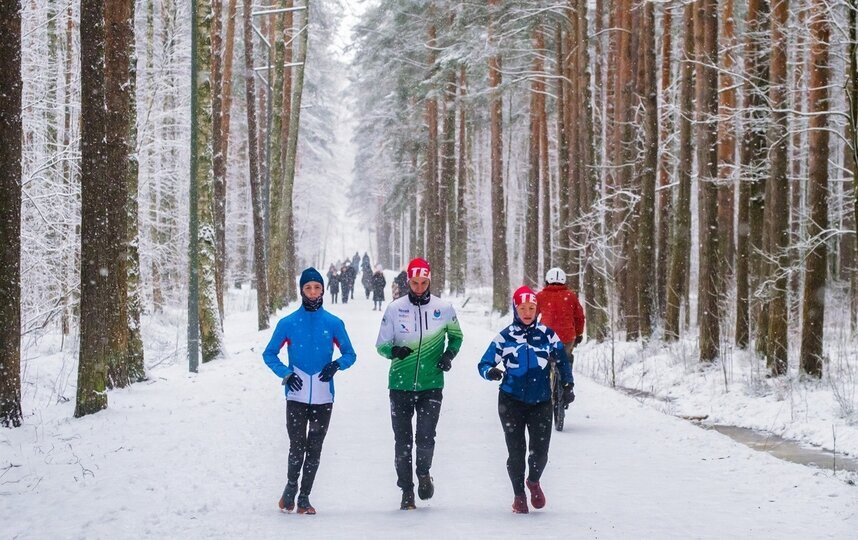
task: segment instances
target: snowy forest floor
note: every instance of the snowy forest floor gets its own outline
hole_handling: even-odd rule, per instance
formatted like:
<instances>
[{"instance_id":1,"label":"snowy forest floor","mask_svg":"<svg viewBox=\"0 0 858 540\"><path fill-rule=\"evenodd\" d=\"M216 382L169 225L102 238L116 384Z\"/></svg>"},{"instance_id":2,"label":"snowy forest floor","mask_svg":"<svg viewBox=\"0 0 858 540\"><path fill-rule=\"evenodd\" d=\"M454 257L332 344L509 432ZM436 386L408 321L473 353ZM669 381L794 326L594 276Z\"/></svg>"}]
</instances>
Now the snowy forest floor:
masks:
<instances>
[{"instance_id":1,"label":"snowy forest floor","mask_svg":"<svg viewBox=\"0 0 858 540\"><path fill-rule=\"evenodd\" d=\"M478 377L475 365L502 322L486 316L483 304L472 300L460 313L466 341L447 378L432 473L436 483L436 496L410 513L400 511L393 464L393 443L386 386L388 361L375 354L374 344L381 317L359 293L352 303L325 306L344 320L358 355L355 366L337 375L337 400L311 500L320 513L314 517L281 514L275 505L285 482L287 443L283 389L260 357L272 330L257 332L250 292L230 291L225 325L227 356L187 374L182 316L171 312L146 321L148 381L110 393L107 411L74 420L76 353L49 338L29 346L23 374L25 426L0 432L0 520L3 538L180 538L385 537L485 537L490 535L601 538L851 538L858 529L858 488L845 483L842 475L781 461L670 415L707 415L711 421L764 428L824 446L823 432L836 422L837 449L858 453L858 437L847 419L839 418L822 382L816 390L796 381L751 383L738 356L726 371L719 364L700 371L682 348L619 342L613 350L618 384L670 397L669 401L633 399L605 386L611 344L585 344L576 355L576 401L570 409L565 432L553 432L549 464L542 481L548 501L546 508L522 517L509 512L512 494L505 468L506 452L496 410L497 386Z\"/></svg>"}]
</instances>

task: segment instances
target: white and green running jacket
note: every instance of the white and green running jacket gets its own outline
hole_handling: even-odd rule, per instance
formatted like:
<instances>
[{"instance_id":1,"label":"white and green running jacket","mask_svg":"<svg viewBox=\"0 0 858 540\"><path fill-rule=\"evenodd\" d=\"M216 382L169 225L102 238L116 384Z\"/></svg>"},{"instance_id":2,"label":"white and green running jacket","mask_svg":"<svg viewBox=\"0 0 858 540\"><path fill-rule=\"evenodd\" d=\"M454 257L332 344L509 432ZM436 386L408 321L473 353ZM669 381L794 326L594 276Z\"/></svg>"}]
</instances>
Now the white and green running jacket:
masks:
<instances>
[{"instance_id":1,"label":"white and green running jacket","mask_svg":"<svg viewBox=\"0 0 858 540\"><path fill-rule=\"evenodd\" d=\"M409 296L405 295L390 303L387 307L383 317L376 344L379 354L392 360L389 375L389 389L415 391L443 388L444 382L443 372L436 366L445 348L455 355L460 348L462 341L462 332L454 309L451 304L433 295L426 305L415 305L410 301ZM408 347L413 351L404 359L393 359L392 354L393 346Z\"/></svg>"}]
</instances>

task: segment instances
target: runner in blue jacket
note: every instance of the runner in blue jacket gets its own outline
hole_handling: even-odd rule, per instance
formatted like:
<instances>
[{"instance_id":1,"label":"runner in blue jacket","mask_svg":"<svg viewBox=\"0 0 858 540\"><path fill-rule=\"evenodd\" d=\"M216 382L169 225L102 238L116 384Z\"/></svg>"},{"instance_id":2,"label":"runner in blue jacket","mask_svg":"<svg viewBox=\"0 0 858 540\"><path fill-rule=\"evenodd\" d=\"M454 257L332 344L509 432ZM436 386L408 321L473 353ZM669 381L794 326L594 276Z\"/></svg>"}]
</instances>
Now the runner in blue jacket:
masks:
<instances>
[{"instance_id":1,"label":"runner in blue jacket","mask_svg":"<svg viewBox=\"0 0 858 540\"><path fill-rule=\"evenodd\" d=\"M309 500L309 496L319 464L322 446L330 422L334 397L334 375L338 370L349 368L357 359L342 320L323 309L324 283L320 273L312 267L303 271L300 280L302 304L297 310L280 320L263 355L265 363L279 377L286 388L287 410L287 430L290 441L288 464L288 481L279 503L280 509L290 512L294 509L297 494L298 514L316 514ZM284 365L278 355L285 344L288 352L288 365ZM335 345L341 352L340 358L332 361ZM298 484L301 475L300 495Z\"/></svg>"},{"instance_id":2,"label":"runner in blue jacket","mask_svg":"<svg viewBox=\"0 0 858 540\"><path fill-rule=\"evenodd\" d=\"M536 509L545 506L545 497L539 482L548 460L548 450L551 436L552 414L550 372L550 360L556 360L564 390L564 399L566 406L574 400L572 370L562 343L554 331L537 321L537 295L527 287L519 287L512 296L515 308L513 323L501 331L490 344L478 365L478 371L483 378L494 381L501 381L498 403L498 410L508 450L507 469L514 490L513 513L529 513L525 491L525 486L531 491L531 503ZM525 482L525 466L529 464L529 473ZM525 437L525 430L529 436L529 444ZM504 370L497 368L502 363Z\"/></svg>"}]
</instances>

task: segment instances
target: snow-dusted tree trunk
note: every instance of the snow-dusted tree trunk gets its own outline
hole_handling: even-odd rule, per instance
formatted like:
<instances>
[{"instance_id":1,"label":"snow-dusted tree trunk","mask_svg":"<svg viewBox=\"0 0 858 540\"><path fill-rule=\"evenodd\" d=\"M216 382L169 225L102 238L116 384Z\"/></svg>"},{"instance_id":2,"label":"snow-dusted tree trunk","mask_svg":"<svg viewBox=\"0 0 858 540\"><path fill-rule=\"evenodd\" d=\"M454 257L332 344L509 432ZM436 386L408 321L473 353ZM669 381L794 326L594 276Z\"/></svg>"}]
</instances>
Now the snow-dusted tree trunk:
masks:
<instances>
[{"instance_id":1,"label":"snow-dusted tree trunk","mask_svg":"<svg viewBox=\"0 0 858 540\"><path fill-rule=\"evenodd\" d=\"M828 122L829 100L828 92L829 78L829 42L830 34L827 4L822 0L812 0L810 25L811 37L811 52L808 109L810 117L808 177L810 181L808 199L810 218L808 225L808 236L813 244L807 256L804 288L803 319L800 358L801 371L814 377L821 378L823 369L823 348L825 304L825 291L827 283L827 245L824 236L828 234L828 174L829 140Z\"/></svg>"},{"instance_id":2,"label":"snow-dusted tree trunk","mask_svg":"<svg viewBox=\"0 0 858 540\"><path fill-rule=\"evenodd\" d=\"M261 184L258 162L258 153L252 149L259 147L256 139L257 129L254 64L253 37L251 18L252 0L243 0L244 55L245 65L244 73L247 116L248 142L248 156L249 178L252 205L254 245L254 267L256 279L257 301L258 329L262 330L269 327L269 307L267 281L267 272L264 255L265 246Z\"/></svg>"},{"instance_id":3,"label":"snow-dusted tree trunk","mask_svg":"<svg viewBox=\"0 0 858 540\"><path fill-rule=\"evenodd\" d=\"M443 292L445 288L444 284L449 274L452 278L453 271L452 264L456 230L455 226L456 218L456 153L455 149L456 135L456 86L457 70L455 65L448 67L444 85L443 118L443 130L441 144L439 191L439 225L440 239L439 252L440 258L434 267L440 270L439 282L440 286L437 292ZM448 256L446 246L450 246Z\"/></svg>"},{"instance_id":4,"label":"snow-dusted tree trunk","mask_svg":"<svg viewBox=\"0 0 858 540\"><path fill-rule=\"evenodd\" d=\"M282 195L282 208L280 224L285 235L285 251L284 258L286 265L286 270L284 275L286 300L291 301L297 300L296 264L293 201L293 196L302 99L304 84L305 64L307 59L310 13L310 0L305 0L304 5L303 16L299 18L297 41L298 45L296 59L297 66L294 75L292 99L289 121L289 126L285 167L285 176Z\"/></svg>"},{"instance_id":5,"label":"snow-dusted tree trunk","mask_svg":"<svg viewBox=\"0 0 858 540\"><path fill-rule=\"evenodd\" d=\"M104 0L82 0L80 31L81 55L81 194L82 198L81 251L80 345L75 416L80 417L107 408L106 386L108 365L124 361L127 350L126 338L117 329L126 327L125 313L117 308L125 302L120 296L116 276L124 271L122 243L125 236L124 218L121 225L115 221L115 213L110 207L119 207L124 212L125 193L115 194L117 185L123 183L106 177L104 77L105 57Z\"/></svg>"},{"instance_id":6,"label":"snow-dusted tree trunk","mask_svg":"<svg viewBox=\"0 0 858 540\"><path fill-rule=\"evenodd\" d=\"M458 141L457 182L455 231L456 242L451 244L451 250L455 253L454 262L451 269L451 288L456 295L464 294L467 269L467 252L468 241L474 239L469 234L467 222L466 198L469 192L469 186L472 176L471 136L472 132L469 128L468 111L464 103L468 93L466 67L460 64L460 70L458 86L460 104L458 108L459 118Z\"/></svg>"},{"instance_id":7,"label":"snow-dusted tree trunk","mask_svg":"<svg viewBox=\"0 0 858 540\"><path fill-rule=\"evenodd\" d=\"M658 185L660 191L657 197L657 207L656 216L657 224L656 253L657 283L656 300L658 317L664 319L666 311L666 284L669 273L669 254L670 224L673 213L672 189L668 189L671 183L671 155L673 147L670 141L675 124L669 116L665 114L660 125L659 146L662 151L659 158ZM669 110L671 91L670 92L673 62L672 53L673 7L663 3L661 37L662 43L661 64L661 92L663 108Z\"/></svg>"},{"instance_id":8,"label":"snow-dusted tree trunk","mask_svg":"<svg viewBox=\"0 0 858 540\"><path fill-rule=\"evenodd\" d=\"M848 109L848 118L846 127L847 139L847 148L850 158L853 195L853 205L854 224L858 229L858 0L849 0L848 31L849 38L847 67L848 71L846 90L846 97ZM850 288L850 313L851 327L853 334L858 332L858 267L852 269ZM858 233L852 237L854 249L858 254Z\"/></svg>"},{"instance_id":9,"label":"snow-dusted tree trunk","mask_svg":"<svg viewBox=\"0 0 858 540\"><path fill-rule=\"evenodd\" d=\"M789 234L788 224L789 212L788 198L789 186L787 175L788 167L788 118L786 113L787 101L786 97L787 45L786 33L789 9L789 0L776 0L772 5L771 32L772 54L769 75L769 101L772 107L769 140L771 150L769 154L769 177L765 195L767 271L763 274L769 277L763 308L765 324L758 328L758 333L765 333L765 348L761 351L766 359L768 368L773 375L784 375L788 370L788 353L787 340L788 336L787 281Z\"/></svg>"},{"instance_id":10,"label":"snow-dusted tree trunk","mask_svg":"<svg viewBox=\"0 0 858 540\"><path fill-rule=\"evenodd\" d=\"M224 276L226 264L225 241L226 182L225 173L225 156L223 152L222 126L223 108L223 78L222 59L223 41L222 36L223 0L212 0L212 15L210 25L212 50L211 69L212 117L211 146L212 144L213 194L212 207L215 236L215 288L219 313L224 314L224 305L223 296L225 287ZM223 321L221 316L221 326Z\"/></svg>"},{"instance_id":11,"label":"snow-dusted tree trunk","mask_svg":"<svg viewBox=\"0 0 858 540\"><path fill-rule=\"evenodd\" d=\"M225 280L228 251L226 245L226 213L227 179L227 161L229 154L229 146L231 111L233 97L232 92L233 63L235 43L235 32L237 5L237 0L229 0L227 8L225 36L223 48L222 77L221 92L222 96L220 120L220 125L213 128L219 133L219 143L215 151L215 159L213 165L215 186L219 191L218 203L223 208L217 208L218 249L220 254L221 272ZM242 245L239 251L247 246ZM228 288L227 284L224 289Z\"/></svg>"},{"instance_id":12,"label":"snow-dusted tree trunk","mask_svg":"<svg viewBox=\"0 0 858 540\"><path fill-rule=\"evenodd\" d=\"M693 82L695 50L694 29L694 3L689 3L684 6L683 21L683 49L679 79L679 109L678 113L679 151L677 170L677 180L678 188L671 229L670 262L666 293L665 339L669 341L677 340L680 336L681 321L680 316L683 303L688 311L687 290L688 276L690 268L691 213L690 209L691 189L691 179L693 156L691 120L693 116Z\"/></svg>"},{"instance_id":13,"label":"snow-dusted tree trunk","mask_svg":"<svg viewBox=\"0 0 858 540\"><path fill-rule=\"evenodd\" d=\"M284 173L289 126L291 95L286 97L285 93L291 93L292 75L292 67L284 67L287 52L291 60L292 50L292 43L285 44L292 39L293 23L292 11L281 16L277 14L271 23L274 28L274 55L273 70L264 71L272 84L271 103L272 110L270 140L267 151L271 157L270 165L271 175L270 219L272 224L280 224L283 210ZM285 227L273 226L270 233L270 254L268 262L270 281L270 300L273 311L285 306L287 288L285 250ZM288 0L279 0L278 8L291 7L292 2Z\"/></svg>"},{"instance_id":14,"label":"snow-dusted tree trunk","mask_svg":"<svg viewBox=\"0 0 858 540\"><path fill-rule=\"evenodd\" d=\"M198 37L196 54L197 72L204 75L197 77L197 86L191 90L197 94L196 143L197 162L196 177L198 197L199 227L197 258L199 281L199 316L202 362L209 362L223 353L223 339L221 317L218 307L215 276L217 261L216 232L214 210L214 190L212 132L213 128L212 109L212 82L210 77L212 61L212 34L211 30L212 0L198 0L198 11L194 22L197 26Z\"/></svg>"},{"instance_id":15,"label":"snow-dusted tree trunk","mask_svg":"<svg viewBox=\"0 0 858 540\"><path fill-rule=\"evenodd\" d=\"M734 268L735 245L733 240L734 232L735 196L736 140L737 127L734 115L737 103L737 92L733 75L735 67L735 43L734 0L724 0L723 5L721 45L722 53L719 73L718 150L718 175L719 179L718 196L718 218L719 272L722 284L728 283ZM722 285L722 291L727 289Z\"/></svg>"},{"instance_id":16,"label":"snow-dusted tree trunk","mask_svg":"<svg viewBox=\"0 0 858 540\"><path fill-rule=\"evenodd\" d=\"M539 212L540 190L540 148L542 108L544 107L544 82L540 74L544 69L543 53L544 45L544 39L541 27L538 23L533 30L532 43L533 51L530 99L528 151L528 171L526 197L525 220L523 244L524 244L524 284L532 288L537 288L541 281L538 274L539 266Z\"/></svg>"},{"instance_id":17,"label":"snow-dusted tree trunk","mask_svg":"<svg viewBox=\"0 0 858 540\"><path fill-rule=\"evenodd\" d=\"M569 155L570 127L568 123L567 105L571 98L571 86L567 76L566 47L567 41L563 28L564 24L559 24L555 32L555 57L556 72L555 76L557 92L557 127L558 213L558 233L557 237L558 251L558 264L569 269L566 263L570 259L571 239L568 228L570 219L569 205L570 171Z\"/></svg>"},{"instance_id":18,"label":"snow-dusted tree trunk","mask_svg":"<svg viewBox=\"0 0 858 540\"><path fill-rule=\"evenodd\" d=\"M0 3L0 59L0 154L0 246L0 306L0 411L0 427L19 427L22 421L20 363L21 319L21 204L22 150L23 128L22 122L21 19L21 5L19 0L11 0Z\"/></svg>"},{"instance_id":19,"label":"snow-dusted tree trunk","mask_svg":"<svg viewBox=\"0 0 858 540\"><path fill-rule=\"evenodd\" d=\"M124 186L125 198L123 220L126 230L125 244L125 272L120 281L120 289L125 288L126 303L122 308L127 320L127 356L122 366L111 366L108 373L108 384L120 387L145 379L144 355L140 324L142 302L139 286L140 282L138 208L138 182L136 92L136 60L134 32L134 0L112 0L105 7L106 40L105 63L105 100L107 108L107 165L110 169L108 176Z\"/></svg>"},{"instance_id":20,"label":"snow-dusted tree trunk","mask_svg":"<svg viewBox=\"0 0 858 540\"><path fill-rule=\"evenodd\" d=\"M695 25L696 79L697 123L697 150L699 205L698 211L701 233L699 282L698 287L698 320L700 335L700 361L707 362L715 360L719 353L719 285L718 252L717 180L718 174L717 146L718 80L717 62L718 58L718 21L717 2L713 0L697 0L697 11Z\"/></svg>"},{"instance_id":21,"label":"snow-dusted tree trunk","mask_svg":"<svg viewBox=\"0 0 858 540\"><path fill-rule=\"evenodd\" d=\"M597 232L600 236L604 236L604 225L601 220L597 205L601 203L600 190L600 179L597 171L594 146L593 115L590 86L591 82L589 50L587 44L589 40L587 0L577 0L577 63L579 71L575 78L581 102L581 119L579 123L582 165L582 187L581 194L583 207L588 209ZM583 281L588 337L600 341L605 339L611 334L607 315L608 303L605 282L607 267L604 254L595 251L593 241L587 241L583 258L584 264Z\"/></svg>"},{"instance_id":22,"label":"snow-dusted tree trunk","mask_svg":"<svg viewBox=\"0 0 858 540\"><path fill-rule=\"evenodd\" d=\"M502 99L499 88L502 82L501 67L501 55L494 33L495 15L500 5L500 0L489 0L490 20L488 33L490 46L492 50L488 62L489 88L491 93L490 102L491 193L492 215L492 257L493 279L493 310L502 315L508 313L510 306L510 290L507 249L506 214L503 175L503 161L502 132L503 127L502 106Z\"/></svg>"},{"instance_id":23,"label":"snow-dusted tree trunk","mask_svg":"<svg viewBox=\"0 0 858 540\"><path fill-rule=\"evenodd\" d=\"M639 278L638 298L640 318L639 327L642 338L649 338L653 331L653 313L655 306L657 281L642 275L647 269L655 269L655 191L657 179L658 157L658 118L659 114L657 94L654 3L648 2L640 10L642 30L640 48L642 55L642 67L643 73L640 96L644 109L644 135L643 166L640 172L641 192L637 240Z\"/></svg>"},{"instance_id":24,"label":"snow-dusted tree trunk","mask_svg":"<svg viewBox=\"0 0 858 540\"><path fill-rule=\"evenodd\" d=\"M752 313L750 295L759 283L762 272L762 257L758 254L762 251L765 174L767 152L766 129L766 97L768 86L768 47L761 41L765 38L768 21L768 4L763 0L749 0L745 24L744 65L745 81L743 85L745 114L743 120L743 136L741 154L742 179L739 186L739 197L737 219L738 226L736 264L737 309L735 339L737 347L746 348L750 342Z\"/></svg>"}]
</instances>

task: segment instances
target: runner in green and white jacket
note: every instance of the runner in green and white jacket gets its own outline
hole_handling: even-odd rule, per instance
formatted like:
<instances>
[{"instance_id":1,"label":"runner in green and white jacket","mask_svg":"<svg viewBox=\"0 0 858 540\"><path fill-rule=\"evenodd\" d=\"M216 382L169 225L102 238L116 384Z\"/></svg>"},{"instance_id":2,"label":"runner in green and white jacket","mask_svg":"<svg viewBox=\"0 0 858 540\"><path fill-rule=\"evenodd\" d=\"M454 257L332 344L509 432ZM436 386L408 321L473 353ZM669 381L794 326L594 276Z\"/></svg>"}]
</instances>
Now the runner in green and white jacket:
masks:
<instances>
[{"instance_id":1,"label":"runner in green and white jacket","mask_svg":"<svg viewBox=\"0 0 858 540\"><path fill-rule=\"evenodd\" d=\"M461 347L462 333L455 311L449 303L429 294L430 266L424 259L418 258L411 261L407 269L409 293L388 304L381 325L376 344L379 354L392 360L389 375L391 417L395 440L395 465L398 479L397 484L403 491L401 509L415 509L412 463L412 448L416 446L416 471L418 478L418 495L423 501L432 497L435 489L429 474L434 452L435 430L440 412L445 372L451 368L453 359ZM412 421L415 411L417 416L415 437Z\"/></svg>"}]
</instances>

